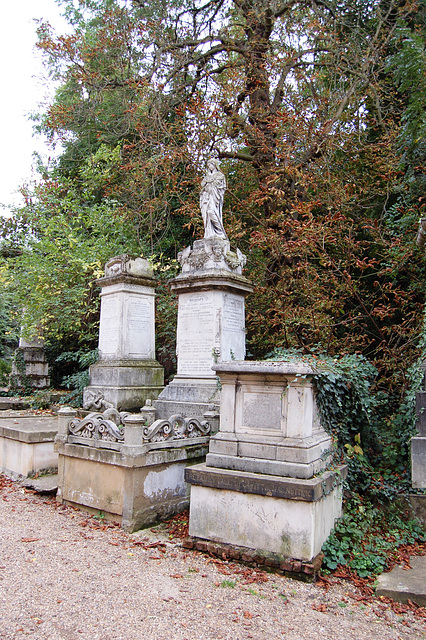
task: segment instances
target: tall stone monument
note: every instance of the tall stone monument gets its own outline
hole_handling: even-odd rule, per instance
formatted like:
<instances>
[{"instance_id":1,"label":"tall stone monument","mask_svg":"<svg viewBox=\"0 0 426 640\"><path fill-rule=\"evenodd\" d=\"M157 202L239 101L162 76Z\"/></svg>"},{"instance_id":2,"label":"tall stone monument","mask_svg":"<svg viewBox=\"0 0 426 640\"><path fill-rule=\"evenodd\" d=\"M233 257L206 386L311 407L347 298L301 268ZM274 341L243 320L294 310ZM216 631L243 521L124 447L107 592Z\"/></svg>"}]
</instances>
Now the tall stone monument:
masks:
<instances>
[{"instance_id":1,"label":"tall stone monument","mask_svg":"<svg viewBox=\"0 0 426 640\"><path fill-rule=\"evenodd\" d=\"M105 276L98 281L101 286L101 306L99 340L99 361L90 367L90 382L83 395L84 409L97 410L113 407L121 411L139 410L147 400L156 398L164 386L164 375L162 366L155 360L155 281L151 266L147 260L140 258L133 258L128 255L122 255L111 259L105 266Z\"/></svg>"},{"instance_id":2,"label":"tall stone monument","mask_svg":"<svg viewBox=\"0 0 426 640\"><path fill-rule=\"evenodd\" d=\"M201 417L210 409L218 408L220 396L220 386L216 375L212 368L215 363L235 360L245 360L245 297L253 288L249 280L242 275L246 257L238 250L232 251L223 226L222 216L223 196L226 186L225 177L219 168L217 160L210 160L200 195L200 204L205 230L204 238L194 242L193 247L188 247L177 256L181 266L181 273L171 281L171 288L178 296L177 347L177 374L173 380L161 393L155 404L158 418L167 419L174 414L186 417Z\"/></svg>"}]
</instances>

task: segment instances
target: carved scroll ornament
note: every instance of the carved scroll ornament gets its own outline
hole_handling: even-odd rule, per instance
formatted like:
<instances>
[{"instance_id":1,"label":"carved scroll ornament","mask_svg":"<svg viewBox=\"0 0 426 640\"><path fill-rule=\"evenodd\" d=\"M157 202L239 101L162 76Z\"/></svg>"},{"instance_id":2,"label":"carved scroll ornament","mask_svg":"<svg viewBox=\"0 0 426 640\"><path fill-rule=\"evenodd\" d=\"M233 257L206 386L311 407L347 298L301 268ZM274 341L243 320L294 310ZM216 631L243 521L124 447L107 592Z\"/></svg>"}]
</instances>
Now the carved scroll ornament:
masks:
<instances>
[{"instance_id":1,"label":"carved scroll ornament","mask_svg":"<svg viewBox=\"0 0 426 640\"><path fill-rule=\"evenodd\" d=\"M195 418L184 418L178 415L174 415L168 420L157 420L151 425L145 428L143 432L144 442L160 442L188 438L193 438L210 435L210 424L206 421L200 421Z\"/></svg>"},{"instance_id":2,"label":"carved scroll ornament","mask_svg":"<svg viewBox=\"0 0 426 640\"><path fill-rule=\"evenodd\" d=\"M124 430L123 426L110 419L101 413L91 413L82 420L76 419L72 420L69 425L69 433L78 437L111 442L124 442Z\"/></svg>"}]
</instances>

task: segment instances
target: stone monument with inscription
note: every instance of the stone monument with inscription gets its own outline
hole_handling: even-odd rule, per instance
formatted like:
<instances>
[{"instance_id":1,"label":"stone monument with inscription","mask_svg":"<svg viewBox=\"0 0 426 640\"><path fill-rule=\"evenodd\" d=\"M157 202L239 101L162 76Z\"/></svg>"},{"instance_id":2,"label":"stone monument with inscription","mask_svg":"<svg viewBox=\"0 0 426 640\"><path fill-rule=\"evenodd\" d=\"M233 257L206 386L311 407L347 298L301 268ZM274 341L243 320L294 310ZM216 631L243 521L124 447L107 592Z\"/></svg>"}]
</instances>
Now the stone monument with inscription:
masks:
<instances>
[{"instance_id":1,"label":"stone monument with inscription","mask_svg":"<svg viewBox=\"0 0 426 640\"><path fill-rule=\"evenodd\" d=\"M328 470L332 454L332 440L321 425L315 399L314 370L303 362L230 362L214 365L222 386L219 432L211 437L206 463L187 468L185 480L191 484L191 496L189 534L196 541L210 541L240 548L242 554L249 550L260 555L274 554L276 564L288 567L304 563L316 565L323 544L341 513L343 480L346 474L346 467Z\"/></svg>"},{"instance_id":2,"label":"stone monument with inscription","mask_svg":"<svg viewBox=\"0 0 426 640\"><path fill-rule=\"evenodd\" d=\"M45 356L44 341L41 330L37 331L32 335L26 337L25 316L24 312L24 325L22 326L18 349L16 350L10 379L10 383L15 387L23 386L25 382L29 383L34 389L41 390L50 387L50 380L47 361Z\"/></svg>"},{"instance_id":3,"label":"stone monument with inscription","mask_svg":"<svg viewBox=\"0 0 426 640\"><path fill-rule=\"evenodd\" d=\"M178 296L177 347L177 374L173 380L162 392L154 404L159 418L166 419L173 414L195 417L202 417L212 406L218 408L220 397L220 386L212 367L215 363L245 359L245 297L253 288L249 280L242 275L246 257L239 250L233 251L223 229L222 215L223 193L227 184L216 160L209 160L207 173L202 183L200 203L205 229L204 238L195 241L192 247L188 247L177 256L181 266L181 273L171 281L171 288Z\"/></svg>"},{"instance_id":4,"label":"stone monument with inscription","mask_svg":"<svg viewBox=\"0 0 426 640\"><path fill-rule=\"evenodd\" d=\"M155 281L151 267L148 261L142 258L133 258L127 255L122 255L111 259L105 266L105 276L98 281L101 286L101 306L99 340L99 361L90 367L90 382L83 395L84 408L90 410L113 407L119 410L135 410L143 406L146 400L156 398L164 386L163 368L155 359Z\"/></svg>"}]
</instances>

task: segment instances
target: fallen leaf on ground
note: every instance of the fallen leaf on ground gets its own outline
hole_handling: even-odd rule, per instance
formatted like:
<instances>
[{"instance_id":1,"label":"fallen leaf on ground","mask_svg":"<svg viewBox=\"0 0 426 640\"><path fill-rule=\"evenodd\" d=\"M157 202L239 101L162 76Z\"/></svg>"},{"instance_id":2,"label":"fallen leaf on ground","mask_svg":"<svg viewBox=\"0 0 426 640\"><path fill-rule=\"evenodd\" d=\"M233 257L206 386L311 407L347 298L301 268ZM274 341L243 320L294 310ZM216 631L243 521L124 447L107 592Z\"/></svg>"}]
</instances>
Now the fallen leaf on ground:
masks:
<instances>
[{"instance_id":1,"label":"fallen leaf on ground","mask_svg":"<svg viewBox=\"0 0 426 640\"><path fill-rule=\"evenodd\" d=\"M25 538L21 538L21 542L27 543L32 542L39 541L40 539L41 538L31 537L27 537Z\"/></svg>"}]
</instances>

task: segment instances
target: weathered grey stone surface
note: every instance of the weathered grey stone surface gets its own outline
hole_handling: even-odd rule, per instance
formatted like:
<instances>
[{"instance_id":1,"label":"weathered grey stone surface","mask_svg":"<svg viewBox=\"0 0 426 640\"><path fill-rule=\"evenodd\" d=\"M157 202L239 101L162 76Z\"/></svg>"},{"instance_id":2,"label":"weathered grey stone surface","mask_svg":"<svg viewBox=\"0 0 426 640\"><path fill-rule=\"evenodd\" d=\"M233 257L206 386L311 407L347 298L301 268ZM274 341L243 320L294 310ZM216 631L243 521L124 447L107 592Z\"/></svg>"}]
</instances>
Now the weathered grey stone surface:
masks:
<instances>
[{"instance_id":1,"label":"weathered grey stone surface","mask_svg":"<svg viewBox=\"0 0 426 640\"><path fill-rule=\"evenodd\" d=\"M58 468L58 500L75 504L84 508L103 511L109 518L119 520L124 528L132 531L173 515L187 507L189 500L189 488L183 479L186 466L199 463L205 458L209 439L210 425L205 421L174 416L168 421L157 420L151 423L151 410L148 405L143 413L131 414L110 408L102 413L94 412L81 419L77 418L75 410L65 407L59 412L59 430L55 442L55 449L59 455Z\"/></svg>"},{"instance_id":2,"label":"weathered grey stone surface","mask_svg":"<svg viewBox=\"0 0 426 640\"><path fill-rule=\"evenodd\" d=\"M416 425L418 432L420 436L426 436L426 410L425 412L426 404L426 391L423 390L416 393Z\"/></svg>"},{"instance_id":3,"label":"weathered grey stone surface","mask_svg":"<svg viewBox=\"0 0 426 640\"><path fill-rule=\"evenodd\" d=\"M422 494L411 494L407 496L408 502L412 511L413 516L417 517L422 524L426 533L426 493Z\"/></svg>"},{"instance_id":4,"label":"weathered grey stone surface","mask_svg":"<svg viewBox=\"0 0 426 640\"><path fill-rule=\"evenodd\" d=\"M186 471L186 477L191 486L190 519L189 534L195 537L279 554L291 558L308 561L317 556L341 512L342 477L338 472L327 475L321 485L321 479L305 480L276 478L264 475L209 468L204 465L198 465Z\"/></svg>"},{"instance_id":5,"label":"weathered grey stone surface","mask_svg":"<svg viewBox=\"0 0 426 640\"><path fill-rule=\"evenodd\" d=\"M38 493L45 494L52 494L56 493L58 485L58 474L51 474L49 475L44 475L44 476L28 478L22 482L23 486L27 487L32 489Z\"/></svg>"},{"instance_id":6,"label":"weathered grey stone surface","mask_svg":"<svg viewBox=\"0 0 426 640\"><path fill-rule=\"evenodd\" d=\"M224 174L220 170L218 159L210 158L207 163L207 172L201 183L200 202L200 206L205 230L204 237L207 238L215 237L226 238L226 233L223 226L222 213L224 194L226 187L226 182Z\"/></svg>"},{"instance_id":7,"label":"weathered grey stone surface","mask_svg":"<svg viewBox=\"0 0 426 640\"><path fill-rule=\"evenodd\" d=\"M308 479L326 467L331 454L331 439L320 424L312 379L313 371L311 367L302 363L260 362L233 362L219 363L212 367L220 375L221 389L220 432L211 438L207 461L208 466L258 473L262 473Z\"/></svg>"},{"instance_id":8,"label":"weathered grey stone surface","mask_svg":"<svg viewBox=\"0 0 426 640\"><path fill-rule=\"evenodd\" d=\"M411 569L405 569L400 566L396 566L389 573L385 573L379 576L377 580L376 595L379 596L389 597L399 602L405 603L409 600L416 603L421 606L426 606L426 556L410 557Z\"/></svg>"},{"instance_id":9,"label":"weathered grey stone surface","mask_svg":"<svg viewBox=\"0 0 426 640\"><path fill-rule=\"evenodd\" d=\"M93 408L89 404L91 394L100 394L106 402L111 404L120 411L124 410L133 411L140 409L145 403L147 399L155 399L164 387L164 369L156 360L132 360L115 361L109 360L98 362L90 367L90 385L85 390L83 396L84 407L89 410Z\"/></svg>"},{"instance_id":10,"label":"weathered grey stone surface","mask_svg":"<svg viewBox=\"0 0 426 640\"><path fill-rule=\"evenodd\" d=\"M418 436L411 439L411 452L412 474L412 484L413 488L426 489L426 436Z\"/></svg>"},{"instance_id":11,"label":"weathered grey stone surface","mask_svg":"<svg viewBox=\"0 0 426 640\"><path fill-rule=\"evenodd\" d=\"M0 397L0 412L11 410L20 410L29 408L29 403L25 401L21 398L11 397Z\"/></svg>"},{"instance_id":12,"label":"weathered grey stone surface","mask_svg":"<svg viewBox=\"0 0 426 640\"><path fill-rule=\"evenodd\" d=\"M423 389L416 393L416 426L419 434L415 436L411 439L411 453L412 485L414 489L426 489L426 361L420 366L423 371Z\"/></svg>"},{"instance_id":13,"label":"weathered grey stone surface","mask_svg":"<svg viewBox=\"0 0 426 640\"><path fill-rule=\"evenodd\" d=\"M13 377L14 385L18 386L23 384L23 380L22 375L24 375L34 389L44 389L50 387L49 368L46 360L44 346L36 346L25 344L25 346L21 346L21 340L20 345L16 351L15 357L22 357L24 371L20 371L15 362L12 365L12 369L11 376Z\"/></svg>"},{"instance_id":14,"label":"weathered grey stone surface","mask_svg":"<svg viewBox=\"0 0 426 640\"><path fill-rule=\"evenodd\" d=\"M170 517L186 508L189 503L189 487L184 480L184 472L187 465L197 464L205 458L207 448L208 438L195 438L189 442L185 440L143 446L123 445L119 451L57 441L56 447L59 454L58 471L59 476L57 497L58 501L79 506L94 511L101 511L111 519L119 521L126 530L133 531Z\"/></svg>"},{"instance_id":15,"label":"weathered grey stone surface","mask_svg":"<svg viewBox=\"0 0 426 640\"><path fill-rule=\"evenodd\" d=\"M56 435L58 429L56 416L50 416L48 417L35 415L31 416L22 414L18 415L4 417L0 415L0 436L6 438L17 440L23 442L31 443L53 441Z\"/></svg>"},{"instance_id":16,"label":"weathered grey stone surface","mask_svg":"<svg viewBox=\"0 0 426 640\"><path fill-rule=\"evenodd\" d=\"M220 394L220 387L216 378L205 379L201 378L176 376L173 381L166 386L157 399L153 403L156 409L156 417L160 419L168 419L171 415L178 414L186 417L190 416L201 417L213 407L217 414L219 412Z\"/></svg>"},{"instance_id":17,"label":"weathered grey stone surface","mask_svg":"<svg viewBox=\"0 0 426 640\"><path fill-rule=\"evenodd\" d=\"M161 393L155 404L158 418L166 419L174 413L202 417L212 403L217 409L220 401L220 389L212 365L218 361L230 361L234 358L245 359L245 296L252 291L252 285L241 273L246 260L241 252L231 252L229 241L216 237L195 241L193 247L189 247L179 254L182 271L171 283L171 288L179 297L177 332L177 374L173 380Z\"/></svg>"},{"instance_id":18,"label":"weathered grey stone surface","mask_svg":"<svg viewBox=\"0 0 426 640\"><path fill-rule=\"evenodd\" d=\"M347 474L347 466L342 466L335 471L328 471L318 477L307 479L297 479L289 477L278 477L271 475L246 472L242 473L226 469L218 469L210 467L205 464L201 464L187 469L184 477L190 484L245 493L249 493L288 500L300 500L310 502L317 501L332 491L334 487L345 479Z\"/></svg>"},{"instance_id":19,"label":"weathered grey stone surface","mask_svg":"<svg viewBox=\"0 0 426 640\"><path fill-rule=\"evenodd\" d=\"M94 409L91 405L93 394L101 395L105 406L111 405L120 410L136 410L143 406L146 400L156 398L164 385L163 367L155 360L155 282L151 266L147 260L123 255L111 259L105 266L105 277L99 280L102 288L99 345L100 360L90 367L90 384L85 390L83 398L85 408Z\"/></svg>"},{"instance_id":20,"label":"weathered grey stone surface","mask_svg":"<svg viewBox=\"0 0 426 640\"><path fill-rule=\"evenodd\" d=\"M309 562L318 555L342 510L342 485L347 469L343 467L334 471L324 471L330 456L331 440L320 424L312 378L314 370L303 363L257 362L233 362L215 364L213 368L219 374L221 386L220 427L218 433L211 437L206 463L187 470L185 476L191 487L190 522L189 533L196 538L244 547Z\"/></svg>"}]
</instances>

